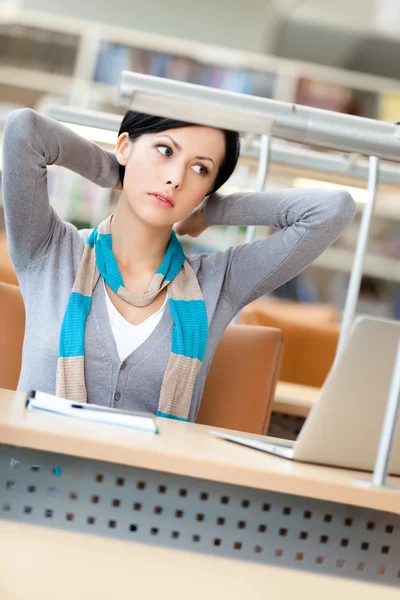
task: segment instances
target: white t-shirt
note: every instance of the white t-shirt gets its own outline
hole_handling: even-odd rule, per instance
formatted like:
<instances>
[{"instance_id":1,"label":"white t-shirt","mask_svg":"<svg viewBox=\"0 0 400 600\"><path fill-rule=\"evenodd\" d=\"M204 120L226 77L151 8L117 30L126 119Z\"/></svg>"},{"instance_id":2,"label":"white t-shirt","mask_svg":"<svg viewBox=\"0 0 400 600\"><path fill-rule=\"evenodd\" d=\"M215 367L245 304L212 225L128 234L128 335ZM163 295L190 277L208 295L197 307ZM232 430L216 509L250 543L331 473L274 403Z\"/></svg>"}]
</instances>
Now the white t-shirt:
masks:
<instances>
[{"instance_id":1,"label":"white t-shirt","mask_svg":"<svg viewBox=\"0 0 400 600\"><path fill-rule=\"evenodd\" d=\"M106 300L107 310L109 316L111 328L113 333L116 344L119 357L122 362L148 338L154 330L160 321L164 313L168 297L167 295L161 308L139 325L134 325L130 323L121 315L112 302L106 289L104 279L103 283Z\"/></svg>"}]
</instances>

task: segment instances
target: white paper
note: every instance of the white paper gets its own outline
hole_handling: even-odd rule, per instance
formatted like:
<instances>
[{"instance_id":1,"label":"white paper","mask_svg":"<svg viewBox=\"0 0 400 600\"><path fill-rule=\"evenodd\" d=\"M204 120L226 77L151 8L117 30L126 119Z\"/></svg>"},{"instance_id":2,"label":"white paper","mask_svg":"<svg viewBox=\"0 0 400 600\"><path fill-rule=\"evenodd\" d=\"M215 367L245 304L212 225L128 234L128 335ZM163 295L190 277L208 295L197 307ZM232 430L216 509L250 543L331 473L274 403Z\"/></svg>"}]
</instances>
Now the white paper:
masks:
<instances>
[{"instance_id":1,"label":"white paper","mask_svg":"<svg viewBox=\"0 0 400 600\"><path fill-rule=\"evenodd\" d=\"M158 433L158 429L153 415L146 413L141 414L127 411L121 411L114 409L95 405L69 401L53 395L37 391L34 398L30 398L27 410L34 411L43 411L65 416L85 421L97 422L128 427L153 433Z\"/></svg>"}]
</instances>

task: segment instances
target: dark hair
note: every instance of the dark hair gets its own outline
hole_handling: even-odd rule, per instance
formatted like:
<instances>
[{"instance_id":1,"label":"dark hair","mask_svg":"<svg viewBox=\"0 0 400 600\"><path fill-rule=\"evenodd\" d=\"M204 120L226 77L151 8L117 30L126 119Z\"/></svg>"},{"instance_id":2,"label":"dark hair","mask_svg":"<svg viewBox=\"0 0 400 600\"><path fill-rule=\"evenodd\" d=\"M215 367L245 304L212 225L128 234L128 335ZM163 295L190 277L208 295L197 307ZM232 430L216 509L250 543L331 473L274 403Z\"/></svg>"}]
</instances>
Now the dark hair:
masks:
<instances>
[{"instance_id":1,"label":"dark hair","mask_svg":"<svg viewBox=\"0 0 400 600\"><path fill-rule=\"evenodd\" d=\"M170 129L194 126L195 124L172 119L154 116L136 112L129 110L125 115L120 126L119 135L126 132L129 134L129 138L133 141L142 135L156 133ZM229 178L235 169L239 157L240 149L240 139L238 133L230 130L222 130L225 138L225 155L210 193L217 191ZM125 167L120 164L119 169L121 183L123 184L125 172Z\"/></svg>"}]
</instances>

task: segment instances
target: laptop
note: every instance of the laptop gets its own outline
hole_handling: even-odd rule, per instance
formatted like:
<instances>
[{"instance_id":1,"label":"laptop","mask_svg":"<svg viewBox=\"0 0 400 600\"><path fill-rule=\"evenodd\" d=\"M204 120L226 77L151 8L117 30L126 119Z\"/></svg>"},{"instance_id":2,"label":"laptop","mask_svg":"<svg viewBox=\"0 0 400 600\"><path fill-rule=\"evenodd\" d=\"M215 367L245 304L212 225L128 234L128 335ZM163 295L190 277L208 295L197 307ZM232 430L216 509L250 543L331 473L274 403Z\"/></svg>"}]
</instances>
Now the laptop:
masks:
<instances>
[{"instance_id":1,"label":"laptop","mask_svg":"<svg viewBox=\"0 0 400 600\"><path fill-rule=\"evenodd\" d=\"M213 431L215 436L291 460L368 471L373 471L389 392L397 349L400 338L400 322L386 319L366 317L362 316L355 319L346 345L337 359L321 389L319 397L313 406L295 442L273 438L259 438ZM400 436L397 430L389 472L400 476Z\"/></svg>"}]
</instances>

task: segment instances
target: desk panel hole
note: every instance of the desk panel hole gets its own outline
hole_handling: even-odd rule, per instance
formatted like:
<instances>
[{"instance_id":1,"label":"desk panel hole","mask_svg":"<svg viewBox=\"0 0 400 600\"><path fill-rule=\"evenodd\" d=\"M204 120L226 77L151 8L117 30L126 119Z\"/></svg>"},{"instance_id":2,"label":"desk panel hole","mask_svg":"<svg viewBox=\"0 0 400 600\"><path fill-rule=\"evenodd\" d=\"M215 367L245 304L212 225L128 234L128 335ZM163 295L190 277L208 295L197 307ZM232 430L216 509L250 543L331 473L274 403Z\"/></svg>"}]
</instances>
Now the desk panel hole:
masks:
<instances>
[{"instance_id":1,"label":"desk panel hole","mask_svg":"<svg viewBox=\"0 0 400 600\"><path fill-rule=\"evenodd\" d=\"M158 493L163 494L165 494L167 491L167 486L165 485L159 485L158 488Z\"/></svg>"},{"instance_id":2,"label":"desk panel hole","mask_svg":"<svg viewBox=\"0 0 400 600\"><path fill-rule=\"evenodd\" d=\"M369 543L365 542L364 541L361 545L361 550L366 551L369 549Z\"/></svg>"},{"instance_id":3,"label":"desk panel hole","mask_svg":"<svg viewBox=\"0 0 400 600\"><path fill-rule=\"evenodd\" d=\"M6 489L11 489L15 488L15 482L12 480L8 480L6 483Z\"/></svg>"},{"instance_id":4,"label":"desk panel hole","mask_svg":"<svg viewBox=\"0 0 400 600\"><path fill-rule=\"evenodd\" d=\"M296 560L299 561L303 561L304 557L304 553L302 552L297 552L296 555Z\"/></svg>"},{"instance_id":5,"label":"desk panel hole","mask_svg":"<svg viewBox=\"0 0 400 600\"><path fill-rule=\"evenodd\" d=\"M397 573L397 577L400 578L400 569Z\"/></svg>"},{"instance_id":6,"label":"desk panel hole","mask_svg":"<svg viewBox=\"0 0 400 600\"><path fill-rule=\"evenodd\" d=\"M182 518L184 514L184 511L180 510L177 510L175 513L175 517L178 518Z\"/></svg>"},{"instance_id":7,"label":"desk panel hole","mask_svg":"<svg viewBox=\"0 0 400 600\"><path fill-rule=\"evenodd\" d=\"M279 531L279 536L282 536L283 537L287 535L287 531L289 531L285 528L280 528Z\"/></svg>"},{"instance_id":8,"label":"desk panel hole","mask_svg":"<svg viewBox=\"0 0 400 600\"><path fill-rule=\"evenodd\" d=\"M326 535L322 535L320 538L320 543L325 544L328 542L329 538L330 537Z\"/></svg>"},{"instance_id":9,"label":"desk panel hole","mask_svg":"<svg viewBox=\"0 0 400 600\"><path fill-rule=\"evenodd\" d=\"M245 509L249 508L250 504L250 501L246 500L242 500L242 503L241 504L242 508L247 508Z\"/></svg>"},{"instance_id":10,"label":"desk panel hole","mask_svg":"<svg viewBox=\"0 0 400 600\"><path fill-rule=\"evenodd\" d=\"M92 495L91 500L92 503L94 504L98 504L100 500L100 497L97 495Z\"/></svg>"},{"instance_id":11,"label":"desk panel hole","mask_svg":"<svg viewBox=\"0 0 400 600\"><path fill-rule=\"evenodd\" d=\"M117 477L116 480L116 485L120 487L124 486L125 482L125 479L122 477Z\"/></svg>"},{"instance_id":12,"label":"desk panel hole","mask_svg":"<svg viewBox=\"0 0 400 600\"><path fill-rule=\"evenodd\" d=\"M87 519L87 523L91 525L95 524L95 518L91 516L90 515Z\"/></svg>"},{"instance_id":13,"label":"desk panel hole","mask_svg":"<svg viewBox=\"0 0 400 600\"><path fill-rule=\"evenodd\" d=\"M38 464L32 464L31 467L31 471L35 472L39 472L41 470L41 466Z\"/></svg>"},{"instance_id":14,"label":"desk panel hole","mask_svg":"<svg viewBox=\"0 0 400 600\"><path fill-rule=\"evenodd\" d=\"M202 492L200 495L200 500L203 501L207 501L209 497L209 494L205 492Z\"/></svg>"},{"instance_id":15,"label":"desk panel hole","mask_svg":"<svg viewBox=\"0 0 400 600\"><path fill-rule=\"evenodd\" d=\"M196 520L200 522L204 521L205 515L200 513L196 515Z\"/></svg>"},{"instance_id":16,"label":"desk panel hole","mask_svg":"<svg viewBox=\"0 0 400 600\"><path fill-rule=\"evenodd\" d=\"M30 493L34 493L36 490L36 486L34 485L30 485L27 487L27 491Z\"/></svg>"},{"instance_id":17,"label":"desk panel hole","mask_svg":"<svg viewBox=\"0 0 400 600\"><path fill-rule=\"evenodd\" d=\"M157 535L159 533L159 529L155 527L152 527L150 531L151 535Z\"/></svg>"},{"instance_id":18,"label":"desk panel hole","mask_svg":"<svg viewBox=\"0 0 400 600\"><path fill-rule=\"evenodd\" d=\"M142 507L142 504L137 502L133 504L133 510L136 511L140 511Z\"/></svg>"},{"instance_id":19,"label":"desk panel hole","mask_svg":"<svg viewBox=\"0 0 400 600\"><path fill-rule=\"evenodd\" d=\"M340 545L343 547L347 547L349 543L349 540L345 538L341 539Z\"/></svg>"},{"instance_id":20,"label":"desk panel hole","mask_svg":"<svg viewBox=\"0 0 400 600\"><path fill-rule=\"evenodd\" d=\"M330 514L325 514L324 518L324 522L328 523L331 522L332 522L332 515Z\"/></svg>"},{"instance_id":21,"label":"desk panel hole","mask_svg":"<svg viewBox=\"0 0 400 600\"><path fill-rule=\"evenodd\" d=\"M233 547L234 547L235 550L241 550L242 546L242 542L235 542Z\"/></svg>"},{"instance_id":22,"label":"desk panel hole","mask_svg":"<svg viewBox=\"0 0 400 600\"><path fill-rule=\"evenodd\" d=\"M48 518L52 518L53 514L53 510L51 509L46 509L45 512L45 517Z\"/></svg>"},{"instance_id":23,"label":"desk panel hole","mask_svg":"<svg viewBox=\"0 0 400 600\"><path fill-rule=\"evenodd\" d=\"M244 521L239 521L237 525L238 528L242 529L246 528L247 523Z\"/></svg>"},{"instance_id":24,"label":"desk panel hole","mask_svg":"<svg viewBox=\"0 0 400 600\"><path fill-rule=\"evenodd\" d=\"M220 546L221 544L221 539L219 538L215 538L213 542L214 545L216 546Z\"/></svg>"},{"instance_id":25,"label":"desk panel hole","mask_svg":"<svg viewBox=\"0 0 400 600\"><path fill-rule=\"evenodd\" d=\"M156 506L154 509L154 513L158 515L162 514L163 510L164 509L160 506Z\"/></svg>"},{"instance_id":26,"label":"desk panel hole","mask_svg":"<svg viewBox=\"0 0 400 600\"><path fill-rule=\"evenodd\" d=\"M187 489L186 489L183 488L179 490L179 496L182 497L186 497L188 494Z\"/></svg>"},{"instance_id":27,"label":"desk panel hole","mask_svg":"<svg viewBox=\"0 0 400 600\"><path fill-rule=\"evenodd\" d=\"M315 562L320 565L324 564L325 560L325 557L322 555L318 555L316 558Z\"/></svg>"},{"instance_id":28,"label":"desk panel hole","mask_svg":"<svg viewBox=\"0 0 400 600\"><path fill-rule=\"evenodd\" d=\"M58 477L62 475L62 468L59 466L54 466L53 469L53 475Z\"/></svg>"},{"instance_id":29,"label":"desk panel hole","mask_svg":"<svg viewBox=\"0 0 400 600\"><path fill-rule=\"evenodd\" d=\"M108 523L108 527L114 529L112 528L116 528L117 524L118 523L114 520L109 520Z\"/></svg>"},{"instance_id":30,"label":"desk panel hole","mask_svg":"<svg viewBox=\"0 0 400 600\"><path fill-rule=\"evenodd\" d=\"M83 475L83 473L79 472L74 472L72 476L74 480L75 479L78 480L82 479Z\"/></svg>"},{"instance_id":31,"label":"desk panel hole","mask_svg":"<svg viewBox=\"0 0 400 600\"><path fill-rule=\"evenodd\" d=\"M265 524L260 524L258 530L261 533L265 533L267 530L267 525Z\"/></svg>"},{"instance_id":32,"label":"desk panel hole","mask_svg":"<svg viewBox=\"0 0 400 600\"><path fill-rule=\"evenodd\" d=\"M105 477L101 474L96 474L95 479L95 481L99 483L103 482L104 478Z\"/></svg>"},{"instance_id":33,"label":"desk panel hole","mask_svg":"<svg viewBox=\"0 0 400 600\"><path fill-rule=\"evenodd\" d=\"M299 535L300 539L304 540L308 539L309 534L308 533L308 532L303 531L299 533L301 534Z\"/></svg>"},{"instance_id":34,"label":"desk panel hole","mask_svg":"<svg viewBox=\"0 0 400 600\"><path fill-rule=\"evenodd\" d=\"M266 503L263 503L262 507L262 511L265 512L269 512L271 507L270 504Z\"/></svg>"},{"instance_id":35,"label":"desk panel hole","mask_svg":"<svg viewBox=\"0 0 400 600\"><path fill-rule=\"evenodd\" d=\"M180 532L178 531L172 531L171 534L172 539L178 539L180 536Z\"/></svg>"},{"instance_id":36,"label":"desk panel hole","mask_svg":"<svg viewBox=\"0 0 400 600\"><path fill-rule=\"evenodd\" d=\"M225 518L219 517L217 520L217 524L222 526L223 525L225 524Z\"/></svg>"},{"instance_id":37,"label":"desk panel hole","mask_svg":"<svg viewBox=\"0 0 400 600\"><path fill-rule=\"evenodd\" d=\"M122 500L114 498L116 499L113 499L112 504L113 507L120 507L121 503L121 501Z\"/></svg>"},{"instance_id":38,"label":"desk panel hole","mask_svg":"<svg viewBox=\"0 0 400 600\"><path fill-rule=\"evenodd\" d=\"M359 562L356 569L357 571L361 571L361 572L365 571L366 566L365 563Z\"/></svg>"},{"instance_id":39,"label":"desk panel hole","mask_svg":"<svg viewBox=\"0 0 400 600\"><path fill-rule=\"evenodd\" d=\"M72 513L67 513L66 516L66 520L69 521L73 521L74 519L74 514Z\"/></svg>"},{"instance_id":40,"label":"desk panel hole","mask_svg":"<svg viewBox=\"0 0 400 600\"><path fill-rule=\"evenodd\" d=\"M379 566L377 570L377 574L381 576L385 575L386 571L386 567L384 566Z\"/></svg>"},{"instance_id":41,"label":"desk panel hole","mask_svg":"<svg viewBox=\"0 0 400 600\"><path fill-rule=\"evenodd\" d=\"M8 512L11 510L11 505L8 503L4 503L2 509L3 507L3 511Z\"/></svg>"},{"instance_id":42,"label":"desk panel hole","mask_svg":"<svg viewBox=\"0 0 400 600\"><path fill-rule=\"evenodd\" d=\"M305 519L311 519L312 517L312 511L306 510L305 512L304 510L303 517Z\"/></svg>"},{"instance_id":43,"label":"desk panel hole","mask_svg":"<svg viewBox=\"0 0 400 600\"><path fill-rule=\"evenodd\" d=\"M263 547L259 545L256 545L254 548L254 552L257 553L262 553L263 551Z\"/></svg>"},{"instance_id":44,"label":"desk panel hole","mask_svg":"<svg viewBox=\"0 0 400 600\"><path fill-rule=\"evenodd\" d=\"M394 530L394 526L392 525L386 525L385 529L385 533L392 534Z\"/></svg>"},{"instance_id":45,"label":"desk panel hole","mask_svg":"<svg viewBox=\"0 0 400 600\"><path fill-rule=\"evenodd\" d=\"M346 518L344 521L344 525L347 527L349 527L353 525L353 519L351 518Z\"/></svg>"},{"instance_id":46,"label":"desk panel hole","mask_svg":"<svg viewBox=\"0 0 400 600\"><path fill-rule=\"evenodd\" d=\"M138 526L135 524L130 524L129 530L132 532L136 532L138 530Z\"/></svg>"},{"instance_id":47,"label":"desk panel hole","mask_svg":"<svg viewBox=\"0 0 400 600\"><path fill-rule=\"evenodd\" d=\"M229 504L229 497L227 496L222 496L221 499L221 504L224 504L225 505Z\"/></svg>"},{"instance_id":48,"label":"desk panel hole","mask_svg":"<svg viewBox=\"0 0 400 600\"><path fill-rule=\"evenodd\" d=\"M30 506L25 506L24 509L24 514L31 514L32 512L32 507Z\"/></svg>"},{"instance_id":49,"label":"desk panel hole","mask_svg":"<svg viewBox=\"0 0 400 600\"><path fill-rule=\"evenodd\" d=\"M344 568L346 561L343 559L338 559L336 563L337 568Z\"/></svg>"},{"instance_id":50,"label":"desk panel hole","mask_svg":"<svg viewBox=\"0 0 400 600\"><path fill-rule=\"evenodd\" d=\"M382 554L389 554L390 550L390 546L382 546L381 551Z\"/></svg>"},{"instance_id":51,"label":"desk panel hole","mask_svg":"<svg viewBox=\"0 0 400 600\"><path fill-rule=\"evenodd\" d=\"M144 490L146 487L146 482L142 481L139 481L137 484L137 489L140 490Z\"/></svg>"},{"instance_id":52,"label":"desk panel hole","mask_svg":"<svg viewBox=\"0 0 400 600\"><path fill-rule=\"evenodd\" d=\"M193 542L197 543L200 542L201 536L196 534L192 536L192 538Z\"/></svg>"},{"instance_id":53,"label":"desk panel hole","mask_svg":"<svg viewBox=\"0 0 400 600\"><path fill-rule=\"evenodd\" d=\"M69 497L70 500L77 500L78 496L79 495L75 492L70 492Z\"/></svg>"},{"instance_id":54,"label":"desk panel hole","mask_svg":"<svg viewBox=\"0 0 400 600\"><path fill-rule=\"evenodd\" d=\"M371 521L367 523L367 530L370 530L371 531L375 529L375 523Z\"/></svg>"},{"instance_id":55,"label":"desk panel hole","mask_svg":"<svg viewBox=\"0 0 400 600\"><path fill-rule=\"evenodd\" d=\"M284 507L283 509L283 513L285 516L289 516L292 512L292 509L289 507Z\"/></svg>"},{"instance_id":56,"label":"desk panel hole","mask_svg":"<svg viewBox=\"0 0 400 600\"><path fill-rule=\"evenodd\" d=\"M10 467L13 469L18 469L20 465L21 464L19 460L14 458L11 458L10 461Z\"/></svg>"},{"instance_id":57,"label":"desk panel hole","mask_svg":"<svg viewBox=\"0 0 400 600\"><path fill-rule=\"evenodd\" d=\"M59 495L59 491L58 488L54 487L49 487L48 489L48 493L50 496L57 497Z\"/></svg>"},{"instance_id":58,"label":"desk panel hole","mask_svg":"<svg viewBox=\"0 0 400 600\"><path fill-rule=\"evenodd\" d=\"M279 558L281 558L282 557L284 553L283 549L276 549L275 552L275 556Z\"/></svg>"}]
</instances>

